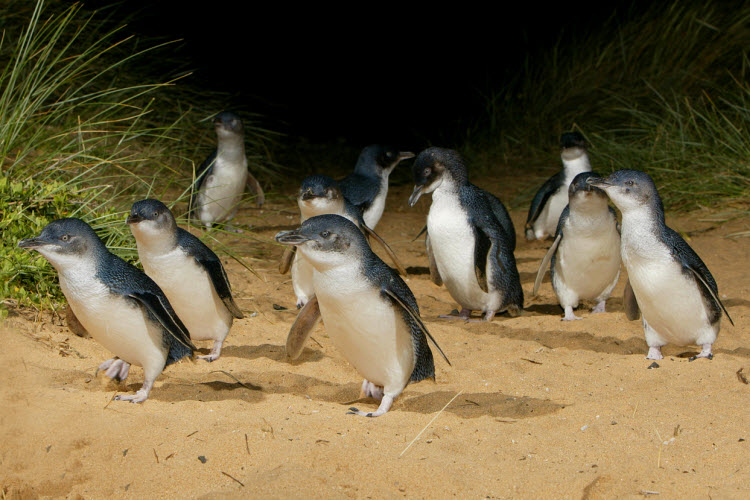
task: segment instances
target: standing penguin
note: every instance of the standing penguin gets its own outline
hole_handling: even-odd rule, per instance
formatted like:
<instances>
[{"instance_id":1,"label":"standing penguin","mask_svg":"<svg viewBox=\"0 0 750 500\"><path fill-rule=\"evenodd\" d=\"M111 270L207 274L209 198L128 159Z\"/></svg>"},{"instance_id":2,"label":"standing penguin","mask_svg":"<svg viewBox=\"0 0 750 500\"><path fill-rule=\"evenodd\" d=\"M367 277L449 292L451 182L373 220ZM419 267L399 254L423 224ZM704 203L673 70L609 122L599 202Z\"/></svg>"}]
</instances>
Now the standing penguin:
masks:
<instances>
[{"instance_id":1,"label":"standing penguin","mask_svg":"<svg viewBox=\"0 0 750 500\"><path fill-rule=\"evenodd\" d=\"M145 383L134 395L118 395L115 399L140 403L147 399L155 380L165 367L185 357L191 357L195 348L191 341L187 330L172 308L167 298L154 281L141 271L110 252L89 225L79 219L65 218L49 223L36 238L20 240L18 247L36 250L44 256L57 270L61 288L73 312L87 332L117 357L101 363L99 369L105 370L108 377L122 380L126 379L131 364L143 366Z\"/></svg>"},{"instance_id":2,"label":"standing penguin","mask_svg":"<svg viewBox=\"0 0 750 500\"><path fill-rule=\"evenodd\" d=\"M485 321L491 321L496 312L507 310L511 316L519 315L523 307L523 293L509 235L496 215L487 193L469 182L466 168L462 158L456 151L433 147L420 153L413 164L415 187L409 201L410 207L414 205L423 193L432 193L432 202L427 219L427 247L429 260L435 263L437 273L451 295L463 307L458 318L469 319L472 310L483 311Z\"/></svg>"},{"instance_id":3,"label":"standing penguin","mask_svg":"<svg viewBox=\"0 0 750 500\"><path fill-rule=\"evenodd\" d=\"M230 284L220 260L203 242L177 225L172 213L161 201L146 198L133 204L127 222L136 240L140 260L145 272L159 285L186 326L193 340L213 340L213 347L209 355L198 357L210 362L220 358L222 346L235 318L240 319L244 317L232 297Z\"/></svg>"},{"instance_id":4,"label":"standing penguin","mask_svg":"<svg viewBox=\"0 0 750 500\"><path fill-rule=\"evenodd\" d=\"M314 267L313 280L321 316L327 331L336 348L364 378L361 396L370 396L381 401L378 410L370 414L351 407L351 413L371 417L384 415L409 382L415 382L435 377L433 355L427 343L428 337L444 356L420 318L418 306L412 292L399 276L372 252L361 231L350 221L338 215L329 214L308 218L299 229L281 232L276 235L276 242L295 246ZM289 335L306 337L309 324L302 326L297 321Z\"/></svg>"},{"instance_id":5,"label":"standing penguin","mask_svg":"<svg viewBox=\"0 0 750 500\"><path fill-rule=\"evenodd\" d=\"M621 254L633 293L625 295L625 302L635 300L637 304L625 304L625 310L640 308L648 350L647 359L662 359L661 347L669 342L678 345L696 344L703 347L697 357L712 358L712 345L719 333L722 310L733 325L732 320L719 298L717 284L705 264L677 232L666 226L662 201L651 178L644 172L632 170L620 170L605 178L590 178L587 182L604 190L622 214L622 235Z\"/></svg>"},{"instance_id":6,"label":"standing penguin","mask_svg":"<svg viewBox=\"0 0 750 500\"><path fill-rule=\"evenodd\" d=\"M569 186L569 203L562 212L557 228L555 240L541 263L532 294L536 294L549 264L552 278L552 286L565 313L563 321L582 319L574 314L573 309L577 307L580 300L593 300L597 303L591 312L596 313L605 313L605 304L618 280L620 272L620 237L617 219L614 211L609 205L606 193L586 182L588 178L598 178L598 174L591 172L584 172L575 177Z\"/></svg>"},{"instance_id":7,"label":"standing penguin","mask_svg":"<svg viewBox=\"0 0 750 500\"><path fill-rule=\"evenodd\" d=\"M257 206L264 204L264 194L258 181L249 173L244 142L244 126L239 116L227 110L218 114L214 121L217 138L217 147L203 162L196 173L196 183L190 202L189 210L193 218L197 218L202 224L209 228L217 222L228 222L236 215L246 184L256 197Z\"/></svg>"},{"instance_id":8,"label":"standing penguin","mask_svg":"<svg viewBox=\"0 0 750 500\"><path fill-rule=\"evenodd\" d=\"M577 132L562 133L560 145L563 170L548 179L539 189L533 199L529 210L525 230L526 239L530 241L537 239L543 239L554 234L562 211L568 203L568 187L575 176L582 172L591 171L585 140L581 134Z\"/></svg>"},{"instance_id":9,"label":"standing penguin","mask_svg":"<svg viewBox=\"0 0 750 500\"><path fill-rule=\"evenodd\" d=\"M406 271L392 250L364 221L361 212L343 197L337 182L330 177L316 174L306 177L301 184L297 200L302 222L313 216L327 214L338 214L353 222L368 238L372 238L379 242L391 259L400 274L406 275ZM297 308L303 307L314 294L312 283L312 266L302 258L294 252L295 247L289 247L284 253L280 267L280 273L285 274L291 265L293 289L297 298Z\"/></svg>"},{"instance_id":10,"label":"standing penguin","mask_svg":"<svg viewBox=\"0 0 750 500\"><path fill-rule=\"evenodd\" d=\"M384 211L388 189L389 175L400 161L414 157L414 153L408 152L401 152L391 146L376 145L365 146L359 157L352 174L339 181L339 185L344 197L361 211L366 225L372 229L376 227Z\"/></svg>"}]
</instances>

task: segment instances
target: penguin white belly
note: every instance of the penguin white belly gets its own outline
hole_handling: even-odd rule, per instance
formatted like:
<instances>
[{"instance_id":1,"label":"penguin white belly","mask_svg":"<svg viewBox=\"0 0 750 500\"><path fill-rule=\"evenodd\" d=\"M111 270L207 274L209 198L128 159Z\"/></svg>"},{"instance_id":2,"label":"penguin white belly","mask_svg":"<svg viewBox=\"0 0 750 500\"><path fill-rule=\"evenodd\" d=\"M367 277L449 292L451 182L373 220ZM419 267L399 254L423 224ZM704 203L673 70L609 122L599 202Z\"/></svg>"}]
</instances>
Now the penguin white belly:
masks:
<instances>
[{"instance_id":1,"label":"penguin white belly","mask_svg":"<svg viewBox=\"0 0 750 500\"><path fill-rule=\"evenodd\" d=\"M149 320L146 311L135 302L113 293L95 277L95 271L80 269L60 274L60 285L73 312L85 329L104 347L115 355L128 363L144 367L144 372L158 374L165 367L168 350L160 325Z\"/></svg>"},{"instance_id":2,"label":"penguin white belly","mask_svg":"<svg viewBox=\"0 0 750 500\"><path fill-rule=\"evenodd\" d=\"M228 162L219 156L215 161L211 174L205 180L200 192L198 202L199 208L199 219L206 225L233 216L240 201L248 178L247 162Z\"/></svg>"},{"instance_id":3,"label":"penguin white belly","mask_svg":"<svg viewBox=\"0 0 750 500\"><path fill-rule=\"evenodd\" d=\"M363 215L364 220L366 225L372 229L377 225L384 211L388 189L388 177L384 175L381 179L381 184L379 192L368 209Z\"/></svg>"},{"instance_id":4,"label":"penguin white belly","mask_svg":"<svg viewBox=\"0 0 750 500\"><path fill-rule=\"evenodd\" d=\"M556 252L554 287L562 303L564 294L575 295L576 306L578 299L589 300L599 299L605 300L615 285L619 276L621 259L620 254L620 238L614 224L608 224L604 227L592 227L590 231L583 231L579 229L564 230L562 239Z\"/></svg>"},{"instance_id":5,"label":"penguin white belly","mask_svg":"<svg viewBox=\"0 0 750 500\"><path fill-rule=\"evenodd\" d=\"M499 300L493 301L489 295L481 289L477 280L474 266L475 234L469 223L467 214L460 204L456 195L445 195L435 190L427 220L427 224L432 252L442 280L452 297L464 308L483 311L499 308ZM498 302L493 309L489 304L493 302Z\"/></svg>"},{"instance_id":6,"label":"penguin white belly","mask_svg":"<svg viewBox=\"0 0 750 500\"><path fill-rule=\"evenodd\" d=\"M192 340L225 340L234 319L216 291L207 272L179 248L175 247L172 251L159 255L150 255L145 252L139 254L146 274L156 282L165 294L176 313L188 330Z\"/></svg>"},{"instance_id":7,"label":"penguin white belly","mask_svg":"<svg viewBox=\"0 0 750 500\"><path fill-rule=\"evenodd\" d=\"M313 285L313 267L305 257L296 252L291 267L291 273L293 288L297 301L298 306L306 304L315 293Z\"/></svg>"},{"instance_id":8,"label":"penguin white belly","mask_svg":"<svg viewBox=\"0 0 750 500\"><path fill-rule=\"evenodd\" d=\"M712 326L709 321L705 302L693 278L684 274L681 265L675 260L664 245L654 245L649 255L629 251L623 246L623 261L628 271L629 279L644 319L657 334L662 343L671 343L680 345L713 343L716 338L719 322Z\"/></svg>"},{"instance_id":9,"label":"penguin white belly","mask_svg":"<svg viewBox=\"0 0 750 500\"><path fill-rule=\"evenodd\" d=\"M568 189L569 179L568 183L564 185L548 199L542 211L533 226L535 235L537 239L542 239L549 235L555 235L560 216L563 210L568 203Z\"/></svg>"},{"instance_id":10,"label":"penguin white belly","mask_svg":"<svg viewBox=\"0 0 750 500\"><path fill-rule=\"evenodd\" d=\"M349 266L341 266L322 272L315 269L313 279L323 322L334 345L344 357L364 378L378 386L383 386L386 393L397 396L408 383L414 368L414 352L410 330L403 320L400 308L394 306L380 295L380 290L372 286L360 272L357 264Z\"/></svg>"}]
</instances>

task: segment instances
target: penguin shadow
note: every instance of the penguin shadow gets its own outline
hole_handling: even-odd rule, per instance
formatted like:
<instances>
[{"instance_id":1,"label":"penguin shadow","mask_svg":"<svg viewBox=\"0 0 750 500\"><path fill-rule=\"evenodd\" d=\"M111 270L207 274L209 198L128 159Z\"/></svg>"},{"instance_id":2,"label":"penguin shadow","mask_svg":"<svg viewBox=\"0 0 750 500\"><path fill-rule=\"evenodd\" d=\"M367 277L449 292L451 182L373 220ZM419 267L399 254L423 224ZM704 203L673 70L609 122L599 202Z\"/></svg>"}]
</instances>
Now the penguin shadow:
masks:
<instances>
[{"instance_id":1,"label":"penguin shadow","mask_svg":"<svg viewBox=\"0 0 750 500\"><path fill-rule=\"evenodd\" d=\"M429 269L428 267L420 266L409 266L407 267L406 268L407 274L412 275L428 275L429 273Z\"/></svg>"},{"instance_id":2,"label":"penguin shadow","mask_svg":"<svg viewBox=\"0 0 750 500\"><path fill-rule=\"evenodd\" d=\"M729 298L727 299L723 299L722 301L725 307L729 308L732 307L741 306L750 307L750 300L743 299L739 298Z\"/></svg>"},{"instance_id":3,"label":"penguin shadow","mask_svg":"<svg viewBox=\"0 0 750 500\"><path fill-rule=\"evenodd\" d=\"M222 357L227 356L251 360L261 358L266 358L277 362L297 364L304 362L314 362L322 360L325 356L319 349L305 348L298 359L293 362L287 357L285 345L261 344L259 345L244 345L228 346L222 349ZM210 351L206 349L206 354Z\"/></svg>"},{"instance_id":4,"label":"penguin shadow","mask_svg":"<svg viewBox=\"0 0 750 500\"><path fill-rule=\"evenodd\" d=\"M463 393L444 410L465 419L486 416L497 418L523 419L551 414L565 408L566 405L552 401L524 396L513 396L499 392L495 393ZM440 411L457 393L449 391L437 391L413 397L401 397L393 408L396 410L430 414Z\"/></svg>"},{"instance_id":5,"label":"penguin shadow","mask_svg":"<svg viewBox=\"0 0 750 500\"><path fill-rule=\"evenodd\" d=\"M529 257L517 257L515 258L517 265L533 262L537 263L537 267L541 262L543 258Z\"/></svg>"},{"instance_id":6,"label":"penguin shadow","mask_svg":"<svg viewBox=\"0 0 750 500\"><path fill-rule=\"evenodd\" d=\"M525 314L551 316L556 316L561 317L563 311L560 306L556 303L534 303L536 304L531 304L524 307Z\"/></svg>"}]
</instances>

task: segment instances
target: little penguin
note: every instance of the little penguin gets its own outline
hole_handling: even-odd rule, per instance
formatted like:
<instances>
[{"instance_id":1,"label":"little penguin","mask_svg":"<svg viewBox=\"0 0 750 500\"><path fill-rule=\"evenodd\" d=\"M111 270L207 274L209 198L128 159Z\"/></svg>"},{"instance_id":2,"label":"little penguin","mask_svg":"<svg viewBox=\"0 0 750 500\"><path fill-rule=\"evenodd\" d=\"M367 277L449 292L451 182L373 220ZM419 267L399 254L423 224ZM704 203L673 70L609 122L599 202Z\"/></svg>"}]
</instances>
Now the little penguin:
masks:
<instances>
[{"instance_id":1,"label":"little penguin","mask_svg":"<svg viewBox=\"0 0 750 500\"><path fill-rule=\"evenodd\" d=\"M350 220L369 238L371 237L380 243L393 262L400 274L406 275L406 271L390 247L370 228L365 224L361 212L343 197L337 182L330 176L315 174L305 178L301 184L297 199L302 222L313 216L327 214L338 214ZM295 247L288 247L284 253L280 267L280 271L283 275L288 271L291 263L292 281L298 308L303 307L314 294L312 286L312 266L294 251Z\"/></svg>"},{"instance_id":2,"label":"little penguin","mask_svg":"<svg viewBox=\"0 0 750 500\"><path fill-rule=\"evenodd\" d=\"M588 156L586 142L582 135L576 131L562 134L560 144L563 170L548 179L540 188L535 195L530 206L525 227L525 235L527 240L544 239L548 236L554 236L561 212L568 203L568 188L574 177L580 173L592 170Z\"/></svg>"},{"instance_id":3,"label":"little penguin","mask_svg":"<svg viewBox=\"0 0 750 500\"><path fill-rule=\"evenodd\" d=\"M308 218L299 229L277 233L276 239L279 243L297 246L298 250L314 267L313 280L320 314L327 332L336 348L364 378L361 397L370 396L381 401L376 412L366 412L350 407L350 413L371 417L375 417L385 414L408 383L435 377L435 371L432 353L427 342L428 337L441 354L445 357L420 318L418 305L411 291L398 274L373 253L357 226L340 215L328 214ZM296 321L289 335L303 337L308 335L311 324Z\"/></svg>"},{"instance_id":4,"label":"little penguin","mask_svg":"<svg viewBox=\"0 0 750 500\"><path fill-rule=\"evenodd\" d=\"M339 181L339 185L344 197L362 212L365 224L372 229L376 227L384 211L388 189L389 175L401 160L415 157L413 152L402 152L390 146L375 144L364 148L360 154L353 173Z\"/></svg>"},{"instance_id":5,"label":"little penguin","mask_svg":"<svg viewBox=\"0 0 750 500\"><path fill-rule=\"evenodd\" d=\"M452 296L463 308L457 318L468 320L473 309L483 312L485 321L491 321L496 312L506 311L512 316L520 315L523 305L523 292L511 244L513 229L509 216L505 223L500 219L488 193L469 182L466 166L460 154L454 150L432 147L420 152L412 167L415 185L409 203L412 207L423 193L432 193L432 202L428 213L426 245L432 268L433 261L437 274ZM441 316L451 318L455 316Z\"/></svg>"},{"instance_id":6,"label":"little penguin","mask_svg":"<svg viewBox=\"0 0 750 500\"><path fill-rule=\"evenodd\" d=\"M136 240L139 257L144 270L161 288L190 333L192 340L213 340L213 346L209 355L197 356L210 362L219 358L224 340L227 336L235 318L240 319L244 317L232 296L230 283L220 260L201 240L178 226L169 208L160 201L146 198L133 204L127 222Z\"/></svg>"},{"instance_id":7,"label":"little penguin","mask_svg":"<svg viewBox=\"0 0 750 500\"><path fill-rule=\"evenodd\" d=\"M244 129L242 121L238 115L229 111L223 111L215 117L214 122L217 138L217 147L203 162L196 173L196 182L189 208L192 218L197 219L208 228L219 222L227 223L236 215L246 184L255 195L257 205L262 206L265 199L263 191L259 183L249 171L244 142ZM239 230L228 228L238 232Z\"/></svg>"},{"instance_id":8,"label":"little penguin","mask_svg":"<svg viewBox=\"0 0 750 500\"><path fill-rule=\"evenodd\" d=\"M621 233L621 258L627 271L632 294L625 293L625 309L641 310L646 343L649 347L647 359L662 359L661 347L669 343L682 346L692 344L701 346L702 350L696 357L712 358L712 346L718 335L723 310L732 325L732 320L720 299L716 282L705 264L679 234L665 224L663 204L651 177L644 172L633 170L619 170L604 178L589 178L587 182L604 190L622 214ZM627 304L634 299L637 304Z\"/></svg>"},{"instance_id":9,"label":"little penguin","mask_svg":"<svg viewBox=\"0 0 750 500\"><path fill-rule=\"evenodd\" d=\"M553 288L564 311L563 321L583 319L574 314L573 309L577 307L580 300L592 300L596 302L593 313L605 313L605 304L618 280L621 266L619 224L614 210L608 204L609 199L604 191L587 183L587 179L601 177L594 172L582 172L575 177L569 187L569 203L561 214L553 243L540 265L533 291L535 296L549 264Z\"/></svg>"},{"instance_id":10,"label":"little penguin","mask_svg":"<svg viewBox=\"0 0 750 500\"><path fill-rule=\"evenodd\" d=\"M36 238L20 240L18 247L36 250L46 258L58 272L59 283L71 309L80 323L91 336L116 356L98 366L111 378L123 380L127 377L131 363L143 367L145 380L142 387L133 395L118 395L115 399L140 403L147 399L155 380L165 367L186 357L191 358L195 349L186 328L171 306L167 298L155 282L140 270L110 252L88 224L77 218L64 218L49 223Z\"/></svg>"}]
</instances>

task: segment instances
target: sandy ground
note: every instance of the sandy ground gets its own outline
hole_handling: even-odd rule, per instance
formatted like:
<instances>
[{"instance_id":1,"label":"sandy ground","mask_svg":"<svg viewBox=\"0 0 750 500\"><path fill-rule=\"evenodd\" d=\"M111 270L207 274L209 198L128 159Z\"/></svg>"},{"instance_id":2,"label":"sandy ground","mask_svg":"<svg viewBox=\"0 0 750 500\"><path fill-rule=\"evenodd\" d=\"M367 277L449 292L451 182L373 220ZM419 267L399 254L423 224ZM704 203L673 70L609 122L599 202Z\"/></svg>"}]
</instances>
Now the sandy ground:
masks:
<instances>
[{"instance_id":1,"label":"sandy ground","mask_svg":"<svg viewBox=\"0 0 750 500\"><path fill-rule=\"evenodd\" d=\"M731 238L732 233L749 230L746 219L716 225L702 212L668 219L668 224L690 236L690 242L711 269L736 327L724 320L713 360L687 361L698 348L667 346L658 369L650 369L641 323L627 321L621 308L624 273L604 314L591 316L585 307L582 321L564 323L547 275L539 297L530 297L537 268L550 242L528 243L521 238L525 210L512 211L519 239L516 255L526 298L524 315L513 319L501 314L490 324L445 321L436 317L457 307L446 290L428 281L423 241L411 241L424 222L429 195L412 210L406 205L410 185L391 189L387 210L377 229L412 272L407 281L418 300L426 324L451 359L452 367L436 356L436 381L409 385L388 414L375 420L345 414L348 406L357 398L361 379L332 346L321 324L298 362L287 362L283 346L296 313L290 279L276 271L282 248L269 242L222 236L223 242L245 251L258 276L230 260L226 266L238 301L248 317L236 322L218 362L183 362L165 369L144 405L111 400L116 393L137 391L142 382L142 369L134 367L128 379L119 385L95 374L98 364L111 356L93 340L75 336L51 313L13 312L2 329L0 404L0 486L4 498L64 497L69 498L133 497L224 498L246 497L417 498L631 498L635 497L750 498L750 388L740 375L750 376L750 238ZM264 210L244 209L238 221L253 225L258 236L269 240L277 231L297 225L296 207L281 195ZM358 401L359 408L377 408L374 400ZM494 193L509 188L498 181L490 186ZM208 342L198 345L208 353Z\"/></svg>"}]
</instances>

